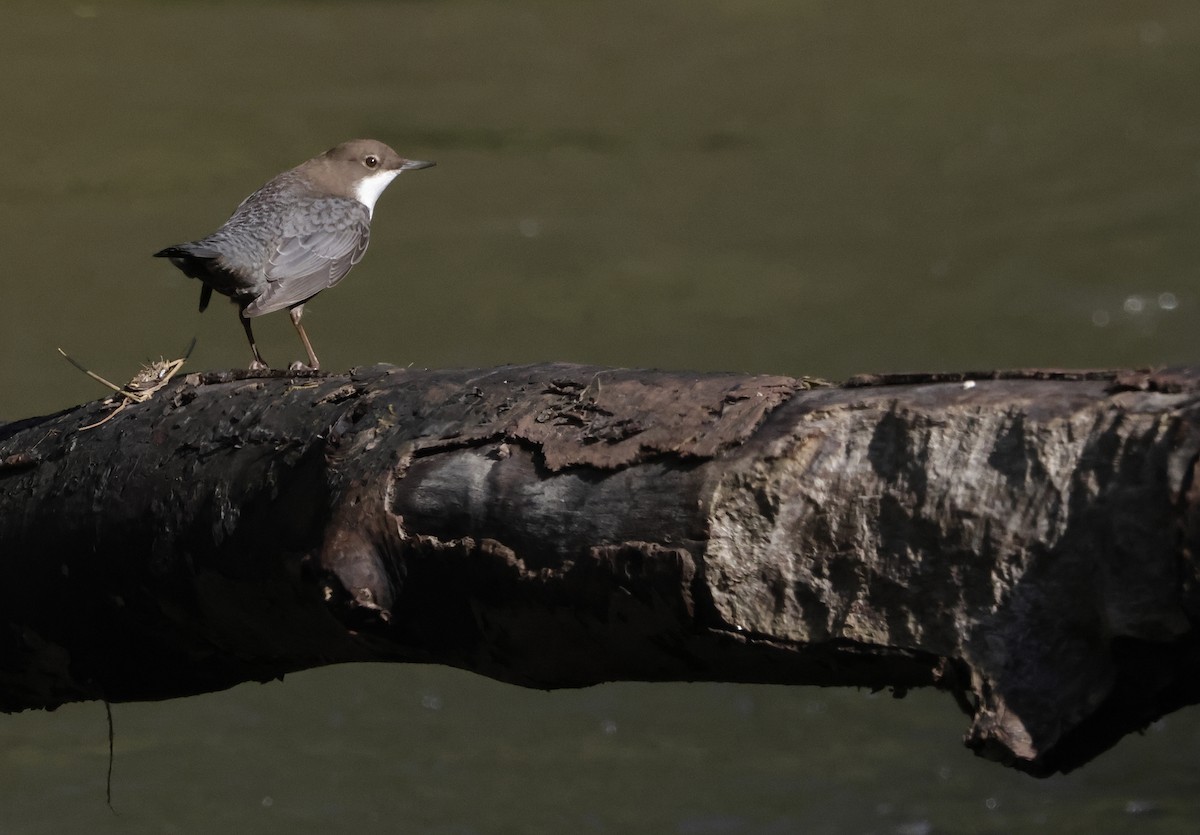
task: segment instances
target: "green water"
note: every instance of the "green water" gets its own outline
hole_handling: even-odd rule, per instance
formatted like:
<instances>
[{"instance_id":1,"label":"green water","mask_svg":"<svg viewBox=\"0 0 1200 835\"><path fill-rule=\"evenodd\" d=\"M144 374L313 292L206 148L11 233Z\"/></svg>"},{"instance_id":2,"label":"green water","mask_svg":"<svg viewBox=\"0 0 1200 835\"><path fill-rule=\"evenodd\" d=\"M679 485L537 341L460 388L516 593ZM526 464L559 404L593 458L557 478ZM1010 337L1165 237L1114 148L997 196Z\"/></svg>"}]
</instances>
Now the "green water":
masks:
<instances>
[{"instance_id":1,"label":"green water","mask_svg":"<svg viewBox=\"0 0 1200 835\"><path fill-rule=\"evenodd\" d=\"M149 253L215 229L242 197L274 174L348 137L372 136L439 167L403 176L378 203L370 253L345 283L308 306L305 321L326 369L385 362L433 367L552 360L624 365L844 376L864 370L1194 364L1200 304L1200 8L1192 2L1007 3L707 1L443 3L0 3L0 420L52 411L104 393L56 355L58 345L108 378L126 379L145 359L176 355L197 335L190 369L246 365L249 356L231 306L196 314L198 288ZM1193 832L1200 808L1200 717L1183 710L1071 776L1039 782L977 760L958 745L965 723L947 696L919 692L902 701L848 691L719 685L615 685L568 693L531 693L444 669L369 666L332 668L196 699L117 707L116 818L103 805L106 735L101 705L0 718L0 832L630 832L709 833ZM270 316L255 327L265 357L279 366L303 354L286 317Z\"/></svg>"}]
</instances>

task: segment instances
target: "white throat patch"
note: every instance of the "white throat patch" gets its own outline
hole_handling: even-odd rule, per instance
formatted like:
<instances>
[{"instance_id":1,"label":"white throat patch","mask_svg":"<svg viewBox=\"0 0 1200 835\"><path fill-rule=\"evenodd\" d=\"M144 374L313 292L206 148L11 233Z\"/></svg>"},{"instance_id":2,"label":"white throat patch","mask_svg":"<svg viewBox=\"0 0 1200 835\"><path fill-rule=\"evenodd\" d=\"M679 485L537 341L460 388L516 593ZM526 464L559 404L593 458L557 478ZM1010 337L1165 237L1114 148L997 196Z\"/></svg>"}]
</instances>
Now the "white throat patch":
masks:
<instances>
[{"instance_id":1,"label":"white throat patch","mask_svg":"<svg viewBox=\"0 0 1200 835\"><path fill-rule=\"evenodd\" d=\"M373 216L374 206L379 197L395 177L401 174L399 170L377 172L366 177L359 181L355 189L356 199L368 209L369 215Z\"/></svg>"}]
</instances>

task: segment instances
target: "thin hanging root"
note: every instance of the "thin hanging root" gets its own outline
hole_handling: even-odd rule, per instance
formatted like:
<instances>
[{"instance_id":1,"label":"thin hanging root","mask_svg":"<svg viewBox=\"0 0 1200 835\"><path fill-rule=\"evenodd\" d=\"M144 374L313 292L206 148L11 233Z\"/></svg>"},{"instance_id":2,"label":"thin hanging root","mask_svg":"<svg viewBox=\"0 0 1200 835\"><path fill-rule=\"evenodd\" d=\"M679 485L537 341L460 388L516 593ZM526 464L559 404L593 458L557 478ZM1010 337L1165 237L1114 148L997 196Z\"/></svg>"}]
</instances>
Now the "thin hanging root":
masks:
<instances>
[{"instance_id":1,"label":"thin hanging root","mask_svg":"<svg viewBox=\"0 0 1200 835\"><path fill-rule=\"evenodd\" d=\"M108 765L106 781L106 802L110 810L116 815L116 811L112 803L112 780L114 760L114 729L111 704L107 699L104 699L108 729Z\"/></svg>"},{"instance_id":2,"label":"thin hanging root","mask_svg":"<svg viewBox=\"0 0 1200 835\"><path fill-rule=\"evenodd\" d=\"M195 347L196 339L193 337L183 358L169 360L162 359L143 366L128 383L121 387L91 371L58 348L59 353L78 369L112 390L114 394L105 401L105 405L116 405L114 409L100 421L80 427L80 432L97 427L109 421L130 405L148 401L155 393L165 386L182 367Z\"/></svg>"}]
</instances>

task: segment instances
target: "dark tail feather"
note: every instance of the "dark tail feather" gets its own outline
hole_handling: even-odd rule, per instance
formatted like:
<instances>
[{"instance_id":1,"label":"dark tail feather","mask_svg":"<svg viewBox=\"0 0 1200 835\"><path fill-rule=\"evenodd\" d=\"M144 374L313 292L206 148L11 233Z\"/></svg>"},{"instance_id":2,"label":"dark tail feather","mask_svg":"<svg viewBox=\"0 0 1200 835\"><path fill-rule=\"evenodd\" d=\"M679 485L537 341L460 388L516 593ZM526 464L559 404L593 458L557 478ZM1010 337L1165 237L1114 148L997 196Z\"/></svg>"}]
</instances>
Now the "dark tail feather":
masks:
<instances>
[{"instance_id":1,"label":"dark tail feather","mask_svg":"<svg viewBox=\"0 0 1200 835\"><path fill-rule=\"evenodd\" d=\"M168 247L154 253L154 257L168 258L179 270L189 277L204 280L211 274L210 265L221 254L208 246L195 242ZM208 304L213 290L206 284L202 291L199 310L204 310Z\"/></svg>"},{"instance_id":2,"label":"dark tail feather","mask_svg":"<svg viewBox=\"0 0 1200 835\"><path fill-rule=\"evenodd\" d=\"M202 243L192 242L168 247L156 252L153 257L157 257L208 260L218 257L221 253L211 247Z\"/></svg>"}]
</instances>

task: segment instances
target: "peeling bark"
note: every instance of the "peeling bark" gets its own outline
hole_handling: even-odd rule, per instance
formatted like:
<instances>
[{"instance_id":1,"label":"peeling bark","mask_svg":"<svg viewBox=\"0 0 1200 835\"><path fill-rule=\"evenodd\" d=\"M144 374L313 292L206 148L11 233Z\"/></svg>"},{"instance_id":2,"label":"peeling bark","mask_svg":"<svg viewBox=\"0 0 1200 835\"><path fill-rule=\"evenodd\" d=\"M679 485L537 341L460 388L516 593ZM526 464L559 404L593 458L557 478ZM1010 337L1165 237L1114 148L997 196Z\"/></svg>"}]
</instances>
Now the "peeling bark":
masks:
<instances>
[{"instance_id":1,"label":"peeling bark","mask_svg":"<svg viewBox=\"0 0 1200 835\"><path fill-rule=\"evenodd\" d=\"M0 710L13 711L87 699L146 700L200 693L329 663L375 660L448 664L528 687L574 687L612 680L712 680L948 690L972 719L966 744L983 755L1039 775L1075 768L1157 717L1200 699L1196 631L1200 372L1032 372L859 377L838 388L785 377L673 373L540 364L487 370L417 371L380 366L334 375L228 372L190 375L89 431L109 408L97 403L0 427Z\"/></svg>"}]
</instances>

